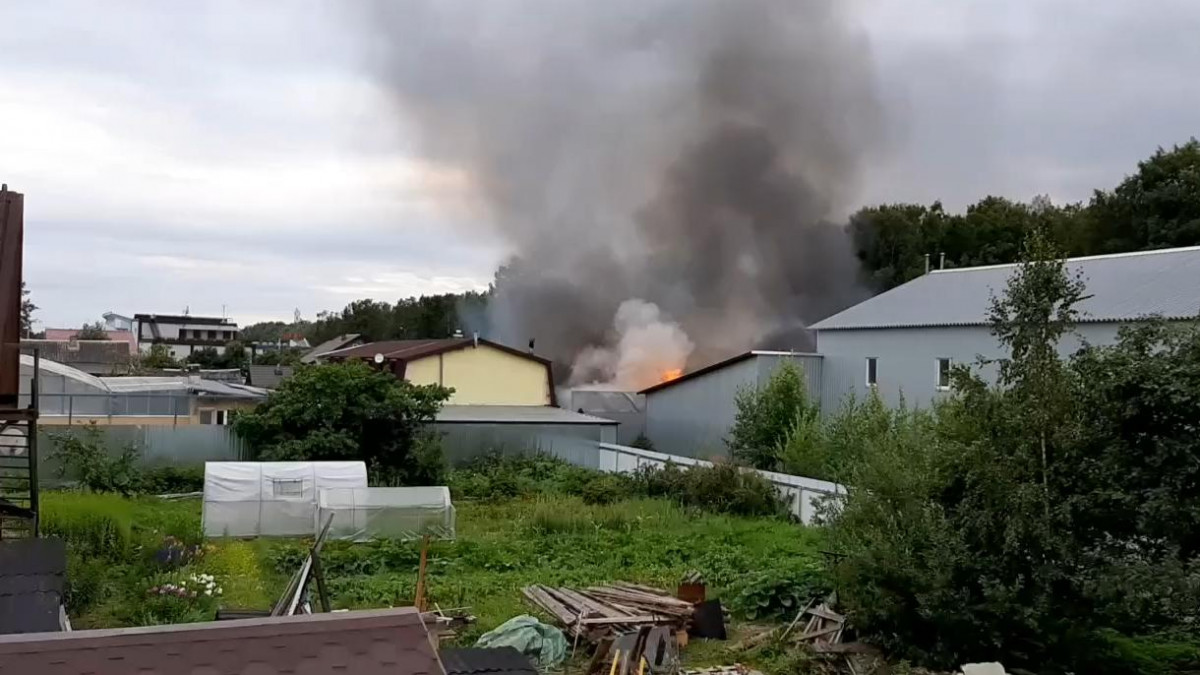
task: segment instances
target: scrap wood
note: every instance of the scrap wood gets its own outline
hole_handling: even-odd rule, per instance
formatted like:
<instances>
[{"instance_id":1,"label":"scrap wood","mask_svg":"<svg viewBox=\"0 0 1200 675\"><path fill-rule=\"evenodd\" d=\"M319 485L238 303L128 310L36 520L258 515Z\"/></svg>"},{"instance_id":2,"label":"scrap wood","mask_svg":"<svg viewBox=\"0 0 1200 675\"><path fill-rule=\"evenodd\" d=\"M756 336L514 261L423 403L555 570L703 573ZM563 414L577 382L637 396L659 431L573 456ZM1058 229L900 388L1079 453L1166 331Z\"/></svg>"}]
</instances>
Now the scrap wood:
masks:
<instances>
[{"instance_id":1,"label":"scrap wood","mask_svg":"<svg viewBox=\"0 0 1200 675\"><path fill-rule=\"evenodd\" d=\"M582 590L569 588L534 585L521 589L524 597L553 617L570 635L594 642L611 633L621 633L644 626L670 625L683 630L692 620L693 606L662 591L632 584L614 584L609 586L596 586ZM636 669L635 661L627 664L627 668Z\"/></svg>"}]
</instances>

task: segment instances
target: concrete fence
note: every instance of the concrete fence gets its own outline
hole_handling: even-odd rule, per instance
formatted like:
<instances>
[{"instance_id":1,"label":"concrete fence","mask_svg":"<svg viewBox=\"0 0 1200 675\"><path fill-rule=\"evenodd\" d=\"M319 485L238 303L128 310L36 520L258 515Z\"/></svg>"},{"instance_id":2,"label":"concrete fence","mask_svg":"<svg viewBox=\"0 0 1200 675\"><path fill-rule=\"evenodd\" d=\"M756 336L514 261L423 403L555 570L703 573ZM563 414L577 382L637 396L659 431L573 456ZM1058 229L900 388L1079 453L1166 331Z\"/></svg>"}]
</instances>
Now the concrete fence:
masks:
<instances>
[{"instance_id":1,"label":"concrete fence","mask_svg":"<svg viewBox=\"0 0 1200 675\"><path fill-rule=\"evenodd\" d=\"M835 507L844 497L847 489L842 485L832 482L769 471L754 470L775 485L787 501L793 514L804 524L813 524L820 516L820 507L823 502L831 501ZM632 472L644 466L662 467L669 463L684 466L713 466L710 461L674 455L601 442L597 447L598 462L596 468L608 472Z\"/></svg>"}]
</instances>

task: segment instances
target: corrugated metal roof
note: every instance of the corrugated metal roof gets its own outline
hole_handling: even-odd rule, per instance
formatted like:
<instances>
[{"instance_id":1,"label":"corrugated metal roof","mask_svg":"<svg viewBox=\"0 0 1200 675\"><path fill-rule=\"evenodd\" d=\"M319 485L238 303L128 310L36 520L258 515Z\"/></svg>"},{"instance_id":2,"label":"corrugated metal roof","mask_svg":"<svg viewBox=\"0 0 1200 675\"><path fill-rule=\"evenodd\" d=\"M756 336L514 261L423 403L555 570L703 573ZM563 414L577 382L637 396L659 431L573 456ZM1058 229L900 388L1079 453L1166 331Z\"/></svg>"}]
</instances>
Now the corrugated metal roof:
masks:
<instances>
[{"instance_id":1,"label":"corrugated metal roof","mask_svg":"<svg viewBox=\"0 0 1200 675\"><path fill-rule=\"evenodd\" d=\"M576 410L581 408L588 412L602 415L606 413L619 414L630 414L643 412L645 407L645 399L643 395L630 391L599 390L593 389L575 389L571 391L569 409Z\"/></svg>"},{"instance_id":2,"label":"corrugated metal roof","mask_svg":"<svg viewBox=\"0 0 1200 675\"><path fill-rule=\"evenodd\" d=\"M513 424L618 424L614 421L550 406L512 405L444 405L435 420L440 423L480 423Z\"/></svg>"},{"instance_id":3,"label":"corrugated metal roof","mask_svg":"<svg viewBox=\"0 0 1200 675\"><path fill-rule=\"evenodd\" d=\"M784 356L797 357L804 356L821 358L820 354L804 352L776 351L764 350L750 350L686 373L678 377L653 385L637 393L645 395L671 387L694 378L756 356Z\"/></svg>"},{"instance_id":4,"label":"corrugated metal roof","mask_svg":"<svg viewBox=\"0 0 1200 675\"><path fill-rule=\"evenodd\" d=\"M343 334L321 343L304 355L301 359L301 363L315 363L319 357L327 353L344 347L360 338L360 334Z\"/></svg>"},{"instance_id":5,"label":"corrugated metal roof","mask_svg":"<svg viewBox=\"0 0 1200 675\"><path fill-rule=\"evenodd\" d=\"M1083 322L1126 321L1157 314L1169 319L1191 318L1200 314L1200 246L1069 259L1067 263L1069 272L1082 272L1088 297L1078 305ZM1017 265L1013 264L933 271L812 325L816 331L873 328L986 325L990 297L1002 294Z\"/></svg>"}]
</instances>

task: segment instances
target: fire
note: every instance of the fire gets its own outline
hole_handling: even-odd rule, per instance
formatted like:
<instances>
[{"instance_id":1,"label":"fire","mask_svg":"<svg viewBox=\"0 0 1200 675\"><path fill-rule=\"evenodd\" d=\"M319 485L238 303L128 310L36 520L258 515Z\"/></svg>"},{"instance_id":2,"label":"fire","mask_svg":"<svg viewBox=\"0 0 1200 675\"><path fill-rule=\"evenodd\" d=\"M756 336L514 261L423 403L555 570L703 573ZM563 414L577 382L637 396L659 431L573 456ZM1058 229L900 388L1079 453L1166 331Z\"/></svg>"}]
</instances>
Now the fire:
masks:
<instances>
[{"instance_id":1,"label":"fire","mask_svg":"<svg viewBox=\"0 0 1200 675\"><path fill-rule=\"evenodd\" d=\"M660 382L667 382L678 378L682 376L683 372L682 368L666 369L660 375Z\"/></svg>"}]
</instances>

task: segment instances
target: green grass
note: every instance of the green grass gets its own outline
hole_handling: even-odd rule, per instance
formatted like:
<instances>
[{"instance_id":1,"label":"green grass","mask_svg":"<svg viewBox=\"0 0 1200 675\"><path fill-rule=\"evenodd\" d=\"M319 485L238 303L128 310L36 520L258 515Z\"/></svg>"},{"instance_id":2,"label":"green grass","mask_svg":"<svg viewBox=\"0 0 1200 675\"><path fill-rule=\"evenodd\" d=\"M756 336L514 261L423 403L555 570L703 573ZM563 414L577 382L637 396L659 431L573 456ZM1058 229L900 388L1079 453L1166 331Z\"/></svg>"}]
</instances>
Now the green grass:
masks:
<instances>
[{"instance_id":1,"label":"green grass","mask_svg":"<svg viewBox=\"0 0 1200 675\"><path fill-rule=\"evenodd\" d=\"M711 597L733 598L739 580L766 567L785 568L810 564L819 558L820 532L776 519L715 515L686 510L664 500L636 499L605 505L588 505L576 496L545 496L501 501L460 501L457 505L457 540L433 543L430 551L428 589L429 600L442 608L469 607L479 620L458 639L464 644L515 615L540 612L523 600L520 589L530 584L585 586L623 580L672 590L686 572L698 570L708 582ZM45 499L48 514L94 509L128 525L130 543L124 560L108 565L103 588L83 613L71 617L79 627L106 627L155 622L137 607L157 570L149 560L164 535L189 540L199 535L199 501L167 501L50 492ZM361 608L408 605L413 602L419 553L414 542L381 541L362 544L328 542L323 557L334 608ZM184 570L215 574L224 589L223 605L230 607L269 608L305 554L309 541L281 539L253 540L212 540L203 557ZM726 644L698 641L688 648L689 663L727 662Z\"/></svg>"}]
</instances>

